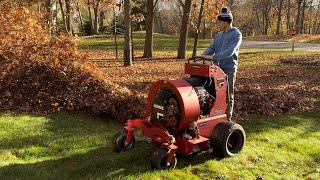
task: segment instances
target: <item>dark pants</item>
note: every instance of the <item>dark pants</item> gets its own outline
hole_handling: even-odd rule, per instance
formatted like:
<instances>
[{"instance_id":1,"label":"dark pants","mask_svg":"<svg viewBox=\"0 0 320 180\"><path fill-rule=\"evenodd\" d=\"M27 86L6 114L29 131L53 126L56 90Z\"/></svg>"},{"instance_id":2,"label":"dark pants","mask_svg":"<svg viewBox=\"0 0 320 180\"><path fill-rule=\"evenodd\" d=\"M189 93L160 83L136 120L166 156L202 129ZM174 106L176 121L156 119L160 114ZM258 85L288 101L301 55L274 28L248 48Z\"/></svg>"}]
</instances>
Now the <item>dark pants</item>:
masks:
<instances>
[{"instance_id":1,"label":"dark pants","mask_svg":"<svg viewBox=\"0 0 320 180\"><path fill-rule=\"evenodd\" d=\"M228 95L229 101L227 111L227 117L230 122L232 117L234 105L234 89L236 77L236 73L226 73L228 77Z\"/></svg>"}]
</instances>

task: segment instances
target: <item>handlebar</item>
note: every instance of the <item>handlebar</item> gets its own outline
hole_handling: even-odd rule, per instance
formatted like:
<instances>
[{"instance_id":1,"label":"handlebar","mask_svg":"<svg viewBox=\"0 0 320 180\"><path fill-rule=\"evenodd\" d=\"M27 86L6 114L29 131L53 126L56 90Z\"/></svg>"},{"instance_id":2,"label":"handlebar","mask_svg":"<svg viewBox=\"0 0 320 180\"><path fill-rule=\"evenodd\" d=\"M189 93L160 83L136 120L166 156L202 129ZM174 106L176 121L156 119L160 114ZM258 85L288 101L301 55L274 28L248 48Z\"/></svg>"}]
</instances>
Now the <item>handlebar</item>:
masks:
<instances>
[{"instance_id":1,"label":"handlebar","mask_svg":"<svg viewBox=\"0 0 320 180\"><path fill-rule=\"evenodd\" d=\"M190 63L190 61L193 61L194 63L199 61L203 61L202 62L204 65L206 61L211 63L211 65L212 65L216 64L214 63L214 59L212 58L208 58L201 56L195 56L197 57L193 57L188 59L188 63Z\"/></svg>"}]
</instances>

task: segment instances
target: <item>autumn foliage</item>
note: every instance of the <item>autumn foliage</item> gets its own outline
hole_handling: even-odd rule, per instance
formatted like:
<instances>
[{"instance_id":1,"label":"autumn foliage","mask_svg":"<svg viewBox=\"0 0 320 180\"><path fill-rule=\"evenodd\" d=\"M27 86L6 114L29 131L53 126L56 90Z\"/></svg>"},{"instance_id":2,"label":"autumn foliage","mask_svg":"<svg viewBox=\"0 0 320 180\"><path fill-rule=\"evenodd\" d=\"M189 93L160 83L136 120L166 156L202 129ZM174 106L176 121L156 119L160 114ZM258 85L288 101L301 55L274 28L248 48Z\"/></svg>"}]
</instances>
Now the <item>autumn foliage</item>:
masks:
<instances>
[{"instance_id":1,"label":"autumn foliage","mask_svg":"<svg viewBox=\"0 0 320 180\"><path fill-rule=\"evenodd\" d=\"M25 7L13 8L10 4L6 4L1 7L0 23L2 26L0 33L0 63L0 108L10 110L19 110L25 112L41 113L42 114L47 113L52 110L87 110L91 112L98 113L104 112L115 118L120 118L128 114L132 115L136 114L139 109L130 110L135 102L141 103L141 98L137 95L133 95L127 90L121 88L117 85L100 77L94 66L87 61L87 57L80 54L76 49L74 42L68 38L64 37L60 37L53 42L45 29L41 27L37 21L37 16L30 12Z\"/></svg>"},{"instance_id":2,"label":"autumn foliage","mask_svg":"<svg viewBox=\"0 0 320 180\"><path fill-rule=\"evenodd\" d=\"M173 59L153 62L146 60L138 62L132 67L122 67L110 61L108 68L102 68L102 72L98 71L89 61L87 57L78 52L74 43L70 38L62 37L52 41L47 30L39 25L37 16L24 7L14 8L9 4L5 4L0 9L0 22L1 26L0 35L0 108L4 110L18 110L24 112L31 112L39 114L45 114L51 111L64 110L84 110L97 114L104 113L110 117L124 121L129 118L144 117L145 101L148 90L152 83L160 79L177 78L184 76L183 71L183 62ZM320 75L311 71L307 71L302 67L291 69L280 66L270 68L268 67L256 68L256 67L241 69L238 74L236 86L236 96L235 115L237 119L243 118L250 114L274 115L284 113L289 113L311 109L315 106L311 98L320 93L319 81ZM292 59L282 60L282 63L293 63L302 61Z\"/></svg>"}]
</instances>

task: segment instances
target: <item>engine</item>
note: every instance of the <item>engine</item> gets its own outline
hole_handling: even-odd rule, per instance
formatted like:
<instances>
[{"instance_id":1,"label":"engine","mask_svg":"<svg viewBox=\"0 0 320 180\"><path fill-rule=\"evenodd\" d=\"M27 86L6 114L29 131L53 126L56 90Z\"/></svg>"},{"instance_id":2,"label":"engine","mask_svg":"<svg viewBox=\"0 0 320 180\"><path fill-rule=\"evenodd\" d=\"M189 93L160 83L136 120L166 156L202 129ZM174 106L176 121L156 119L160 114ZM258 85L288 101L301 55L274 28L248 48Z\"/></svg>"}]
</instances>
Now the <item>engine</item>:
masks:
<instances>
[{"instance_id":1,"label":"engine","mask_svg":"<svg viewBox=\"0 0 320 180\"><path fill-rule=\"evenodd\" d=\"M199 100L200 110L200 115L205 116L209 114L212 107L212 103L214 99L214 97L204 88L206 87L194 87L194 88Z\"/></svg>"}]
</instances>

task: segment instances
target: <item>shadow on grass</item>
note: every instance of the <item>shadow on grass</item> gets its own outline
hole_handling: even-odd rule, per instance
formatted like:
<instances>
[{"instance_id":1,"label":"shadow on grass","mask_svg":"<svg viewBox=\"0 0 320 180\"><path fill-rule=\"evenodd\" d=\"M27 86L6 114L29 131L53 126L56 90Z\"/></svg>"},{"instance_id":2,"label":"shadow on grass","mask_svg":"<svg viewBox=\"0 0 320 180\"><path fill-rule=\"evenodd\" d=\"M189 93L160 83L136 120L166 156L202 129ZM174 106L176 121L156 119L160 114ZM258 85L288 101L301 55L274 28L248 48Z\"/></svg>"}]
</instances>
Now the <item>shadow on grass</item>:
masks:
<instances>
[{"instance_id":1,"label":"shadow on grass","mask_svg":"<svg viewBox=\"0 0 320 180\"><path fill-rule=\"evenodd\" d=\"M22 148L31 145L42 145L51 148L49 142L57 138L71 138L80 137L80 141L88 141L87 136L106 136L102 142L100 141L85 151L76 153L71 153L59 156L54 156L38 162L22 164L10 164L0 168L0 177L7 179L15 179L19 178L28 179L90 179L94 178L109 179L118 179L130 175L135 175L147 172L152 172L149 163L149 156L153 149L147 142L141 140L141 137L137 137L137 142L135 148L130 151L122 153L116 153L112 152L112 137L122 126L116 123L110 122L106 122L92 118L86 121L87 116L70 115L62 114L58 114L50 117L52 119L49 123L47 127L51 133L44 136L40 142L36 141L41 137L24 138L20 139L12 139L13 141L6 145L2 144L0 149L13 148ZM298 136L301 138L319 130L320 124L318 117L320 117L320 112L304 113L292 116L282 116L275 118L255 117L241 123L245 128L248 135L260 133L273 129L280 129L288 127L296 127L303 123L307 123L304 133ZM183 168L192 165L202 164L208 160L214 159L211 154L205 153L200 155L179 158L178 168ZM24 146L15 146L15 144L20 144L22 140ZM319 161L316 153L315 160ZM80 143L78 140L72 143ZM65 147L67 149L72 147Z\"/></svg>"}]
</instances>

